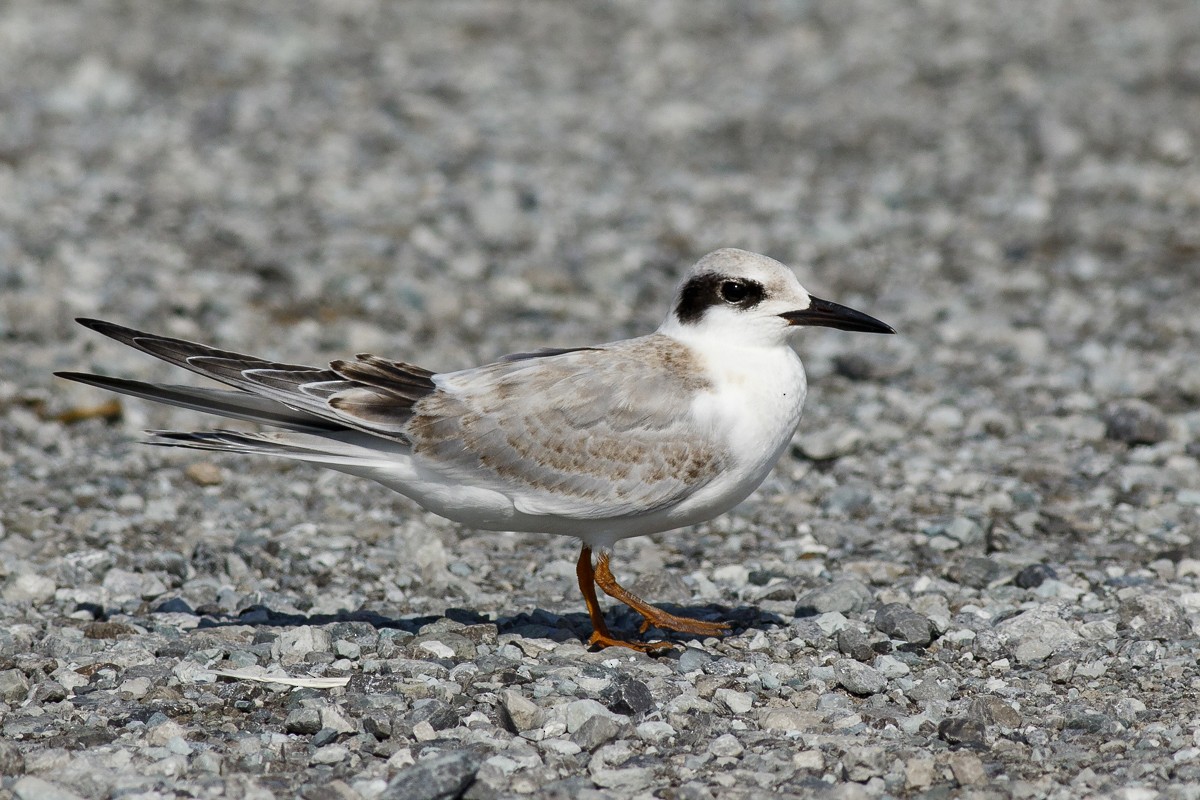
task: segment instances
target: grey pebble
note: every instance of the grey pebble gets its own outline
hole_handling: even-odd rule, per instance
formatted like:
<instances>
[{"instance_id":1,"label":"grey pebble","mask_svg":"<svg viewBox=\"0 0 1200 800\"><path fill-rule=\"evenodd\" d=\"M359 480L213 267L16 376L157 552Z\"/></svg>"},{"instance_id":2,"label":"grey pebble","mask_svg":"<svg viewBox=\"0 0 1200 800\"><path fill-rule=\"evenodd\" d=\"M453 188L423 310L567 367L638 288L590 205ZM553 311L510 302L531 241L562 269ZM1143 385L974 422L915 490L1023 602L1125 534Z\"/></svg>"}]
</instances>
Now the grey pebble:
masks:
<instances>
[{"instance_id":1,"label":"grey pebble","mask_svg":"<svg viewBox=\"0 0 1200 800\"><path fill-rule=\"evenodd\" d=\"M1043 564L1032 564L1021 569L1012 581L1017 587L1028 589L1036 588L1049 579L1058 579L1058 574L1053 567Z\"/></svg>"},{"instance_id":2,"label":"grey pebble","mask_svg":"<svg viewBox=\"0 0 1200 800\"><path fill-rule=\"evenodd\" d=\"M1178 603L1168 598L1152 595L1138 595L1121 601L1118 610L1118 631L1133 638L1160 640L1172 640L1189 639L1193 637L1193 627L1184 610Z\"/></svg>"},{"instance_id":3,"label":"grey pebble","mask_svg":"<svg viewBox=\"0 0 1200 800\"><path fill-rule=\"evenodd\" d=\"M842 653L862 662L871 662L877 654L866 634L856 627L848 626L839 631L836 635L837 649Z\"/></svg>"},{"instance_id":4,"label":"grey pebble","mask_svg":"<svg viewBox=\"0 0 1200 800\"><path fill-rule=\"evenodd\" d=\"M854 694L863 696L875 694L884 690L887 685L887 679L871 666L852 659L838 659L833 666L835 676L838 683L848 691Z\"/></svg>"},{"instance_id":5,"label":"grey pebble","mask_svg":"<svg viewBox=\"0 0 1200 800\"><path fill-rule=\"evenodd\" d=\"M1133 445L1144 445L1155 444L1164 440L1169 436L1170 430L1166 418L1158 408L1142 400L1130 399L1113 404L1105 413L1105 435L1110 439Z\"/></svg>"},{"instance_id":6,"label":"grey pebble","mask_svg":"<svg viewBox=\"0 0 1200 800\"><path fill-rule=\"evenodd\" d=\"M875 777L883 775L887 770L890 759L887 748L876 746L857 746L848 748L841 760L848 780L858 782L865 782Z\"/></svg>"},{"instance_id":7,"label":"grey pebble","mask_svg":"<svg viewBox=\"0 0 1200 800\"><path fill-rule=\"evenodd\" d=\"M298 708L290 711L284 722L284 728L290 733L309 735L316 734L321 728L321 720L319 711L314 708Z\"/></svg>"},{"instance_id":8,"label":"grey pebble","mask_svg":"<svg viewBox=\"0 0 1200 800\"><path fill-rule=\"evenodd\" d=\"M18 800L82 800L81 795L56 783L35 776L27 775L18 779L12 786L12 796Z\"/></svg>"},{"instance_id":9,"label":"grey pebble","mask_svg":"<svg viewBox=\"0 0 1200 800\"><path fill-rule=\"evenodd\" d=\"M426 698L414 702L412 710L405 716L405 720L411 728L421 722L428 722L436 730L444 730L456 727L460 724L461 720L459 713L447 703L434 698Z\"/></svg>"},{"instance_id":10,"label":"grey pebble","mask_svg":"<svg viewBox=\"0 0 1200 800\"><path fill-rule=\"evenodd\" d=\"M7 669L0 672L0 699L10 703L16 703L24 700L28 694L30 689L29 681L19 669Z\"/></svg>"},{"instance_id":11,"label":"grey pebble","mask_svg":"<svg viewBox=\"0 0 1200 800\"><path fill-rule=\"evenodd\" d=\"M947 577L951 580L962 585L979 589L985 588L1005 574L1005 569L990 558L977 556L966 558L952 565L947 571Z\"/></svg>"},{"instance_id":12,"label":"grey pebble","mask_svg":"<svg viewBox=\"0 0 1200 800\"><path fill-rule=\"evenodd\" d=\"M986 743L986 726L982 720L969 717L952 717L943 720L938 726L938 737L951 744L975 747L983 747Z\"/></svg>"},{"instance_id":13,"label":"grey pebble","mask_svg":"<svg viewBox=\"0 0 1200 800\"><path fill-rule=\"evenodd\" d=\"M826 586L816 588L804 593L797 599L795 616L805 616L830 612L839 612L843 614L854 614L865 610L873 600L873 595L869 588L860 581L853 579L839 579Z\"/></svg>"},{"instance_id":14,"label":"grey pebble","mask_svg":"<svg viewBox=\"0 0 1200 800\"><path fill-rule=\"evenodd\" d=\"M591 752L615 739L621 734L622 724L612 717L597 714L588 718L575 730L570 734L570 740L586 752Z\"/></svg>"},{"instance_id":15,"label":"grey pebble","mask_svg":"<svg viewBox=\"0 0 1200 800\"><path fill-rule=\"evenodd\" d=\"M730 733L726 733L719 736L712 741L708 747L708 751L713 755L719 758L736 758L743 754L745 749L737 737Z\"/></svg>"},{"instance_id":16,"label":"grey pebble","mask_svg":"<svg viewBox=\"0 0 1200 800\"><path fill-rule=\"evenodd\" d=\"M921 646L928 645L934 637L934 626L928 618L899 603L889 603L880 607L876 612L874 623L878 630L894 639Z\"/></svg>"},{"instance_id":17,"label":"grey pebble","mask_svg":"<svg viewBox=\"0 0 1200 800\"><path fill-rule=\"evenodd\" d=\"M566 704L565 719L568 733L573 733L577 731L589 720L597 716L607 718L619 722L625 722L626 718L616 714L594 699L579 699Z\"/></svg>"},{"instance_id":18,"label":"grey pebble","mask_svg":"<svg viewBox=\"0 0 1200 800\"><path fill-rule=\"evenodd\" d=\"M383 800L451 800L461 796L474 780L480 765L480 759L471 751L458 750L430 756L397 774L379 796Z\"/></svg>"},{"instance_id":19,"label":"grey pebble","mask_svg":"<svg viewBox=\"0 0 1200 800\"><path fill-rule=\"evenodd\" d=\"M513 729L518 732L529 730L540 726L545 715L543 709L516 690L506 689L502 695L502 707L512 725Z\"/></svg>"},{"instance_id":20,"label":"grey pebble","mask_svg":"<svg viewBox=\"0 0 1200 800\"><path fill-rule=\"evenodd\" d=\"M25 759L23 754L16 743L0 739L0 776L16 776L25 773Z\"/></svg>"},{"instance_id":21,"label":"grey pebble","mask_svg":"<svg viewBox=\"0 0 1200 800\"><path fill-rule=\"evenodd\" d=\"M677 665L678 671L682 673L686 673L698 671L704 669L705 665L713 661L713 657L699 648L691 647L687 647L681 654L678 660Z\"/></svg>"},{"instance_id":22,"label":"grey pebble","mask_svg":"<svg viewBox=\"0 0 1200 800\"><path fill-rule=\"evenodd\" d=\"M652 693L643 681L627 676L622 676L610 685L602 694L601 698L608 708L615 713L636 719L641 717L655 709L655 701Z\"/></svg>"}]
</instances>

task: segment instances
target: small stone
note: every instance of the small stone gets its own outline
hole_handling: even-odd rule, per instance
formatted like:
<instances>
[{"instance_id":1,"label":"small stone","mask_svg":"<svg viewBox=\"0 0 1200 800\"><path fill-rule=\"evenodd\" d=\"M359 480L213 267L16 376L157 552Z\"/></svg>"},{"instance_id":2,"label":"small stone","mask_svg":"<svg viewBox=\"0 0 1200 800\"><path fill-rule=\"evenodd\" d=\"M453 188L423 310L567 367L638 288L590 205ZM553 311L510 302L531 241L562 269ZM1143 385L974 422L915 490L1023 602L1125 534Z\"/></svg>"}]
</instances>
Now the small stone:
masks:
<instances>
[{"instance_id":1,"label":"small stone","mask_svg":"<svg viewBox=\"0 0 1200 800\"><path fill-rule=\"evenodd\" d=\"M314 708L297 708L289 712L284 722L284 729L291 734L310 735L317 733L321 728L321 720L319 711Z\"/></svg>"},{"instance_id":2,"label":"small stone","mask_svg":"<svg viewBox=\"0 0 1200 800\"><path fill-rule=\"evenodd\" d=\"M805 712L795 708L781 707L783 708L771 708L762 712L759 721L759 726L764 730L773 730L785 732L810 730L815 724L812 712Z\"/></svg>"},{"instance_id":3,"label":"small stone","mask_svg":"<svg viewBox=\"0 0 1200 800\"><path fill-rule=\"evenodd\" d=\"M349 756L349 750L345 745L339 744L327 744L320 747L314 752L310 758L310 764L338 764L346 760Z\"/></svg>"},{"instance_id":4,"label":"small stone","mask_svg":"<svg viewBox=\"0 0 1200 800\"><path fill-rule=\"evenodd\" d=\"M0 699L9 703L18 703L24 700L28 696L30 685L24 674L19 669L0 670Z\"/></svg>"},{"instance_id":5,"label":"small stone","mask_svg":"<svg viewBox=\"0 0 1200 800\"><path fill-rule=\"evenodd\" d=\"M364 731L379 740L389 739L392 735L393 731L392 719L387 712L381 709L373 709L366 712L362 717L362 723Z\"/></svg>"},{"instance_id":6,"label":"small stone","mask_svg":"<svg viewBox=\"0 0 1200 800\"><path fill-rule=\"evenodd\" d=\"M418 643L414 648L418 651L425 654L431 655L435 658L446 659L452 659L454 656L454 650L443 642L434 639Z\"/></svg>"},{"instance_id":7,"label":"small stone","mask_svg":"<svg viewBox=\"0 0 1200 800\"><path fill-rule=\"evenodd\" d=\"M920 790L930 787L935 779L935 763L933 758L922 756L907 759L904 766L906 788Z\"/></svg>"},{"instance_id":8,"label":"small stone","mask_svg":"<svg viewBox=\"0 0 1200 800\"><path fill-rule=\"evenodd\" d=\"M15 743L0 739L0 776L6 776L10 777L20 775L25 772L25 760L24 755Z\"/></svg>"},{"instance_id":9,"label":"small stone","mask_svg":"<svg viewBox=\"0 0 1200 800\"><path fill-rule=\"evenodd\" d=\"M132 599L150 600L167 593L167 588L163 581L153 574L139 573L117 568L113 568L108 571L103 580L102 585L108 592L113 599L118 601Z\"/></svg>"},{"instance_id":10,"label":"small stone","mask_svg":"<svg viewBox=\"0 0 1200 800\"><path fill-rule=\"evenodd\" d=\"M849 626L836 633L837 649L843 654L862 662L870 662L875 658L876 653L866 635L858 628Z\"/></svg>"},{"instance_id":11,"label":"small stone","mask_svg":"<svg viewBox=\"0 0 1200 800\"><path fill-rule=\"evenodd\" d=\"M825 510L838 514L843 514L853 516L866 513L870 508L873 496L871 491L865 485L847 484L835 488L824 498L822 505Z\"/></svg>"},{"instance_id":12,"label":"small stone","mask_svg":"<svg viewBox=\"0 0 1200 800\"><path fill-rule=\"evenodd\" d=\"M215 463L204 461L190 463L185 469L185 476L195 484L201 486L213 486L220 485L223 481L223 472Z\"/></svg>"},{"instance_id":13,"label":"small stone","mask_svg":"<svg viewBox=\"0 0 1200 800\"><path fill-rule=\"evenodd\" d=\"M357 725L349 720L336 705L324 705L319 710L319 714L322 728L327 728L333 730L338 734L358 732Z\"/></svg>"},{"instance_id":14,"label":"small stone","mask_svg":"<svg viewBox=\"0 0 1200 800\"><path fill-rule=\"evenodd\" d=\"M798 770L813 772L819 772L824 770L825 763L824 756L821 751L815 750L806 750L797 752L792 755L792 764Z\"/></svg>"},{"instance_id":15,"label":"small stone","mask_svg":"<svg viewBox=\"0 0 1200 800\"><path fill-rule=\"evenodd\" d=\"M5 586L2 593L4 599L14 604L38 606L54 598L57 586L54 580L45 576L30 572L18 574Z\"/></svg>"},{"instance_id":16,"label":"small stone","mask_svg":"<svg viewBox=\"0 0 1200 800\"><path fill-rule=\"evenodd\" d=\"M999 727L1009 729L1019 728L1022 724L1022 715L1000 697L984 695L975 697L971 702L968 709L968 715Z\"/></svg>"},{"instance_id":17,"label":"small stone","mask_svg":"<svg viewBox=\"0 0 1200 800\"><path fill-rule=\"evenodd\" d=\"M960 562L951 565L947 572L947 577L956 583L973 588L980 589L986 588L1003 575L1004 571L1002 567L990 558L979 556L965 558Z\"/></svg>"},{"instance_id":18,"label":"small stone","mask_svg":"<svg viewBox=\"0 0 1200 800\"><path fill-rule=\"evenodd\" d=\"M1016 659L1021 663L1042 660L1062 651L1082 641L1082 637L1065 621L1057 617L1053 611L1040 608L1035 608L1003 621L996 626L996 631Z\"/></svg>"},{"instance_id":19,"label":"small stone","mask_svg":"<svg viewBox=\"0 0 1200 800\"><path fill-rule=\"evenodd\" d=\"M617 738L621 730L621 724L609 717L596 715L589 718L575 731L571 734L570 739L583 750L591 752Z\"/></svg>"},{"instance_id":20,"label":"small stone","mask_svg":"<svg viewBox=\"0 0 1200 800\"><path fill-rule=\"evenodd\" d=\"M1122 600L1118 609L1118 631L1136 639L1170 641L1192 638L1193 633L1192 626L1183 608L1176 602L1168 598L1152 595L1139 595Z\"/></svg>"},{"instance_id":21,"label":"small stone","mask_svg":"<svg viewBox=\"0 0 1200 800\"><path fill-rule=\"evenodd\" d=\"M170 719L165 719L147 728L146 733L146 739L147 743L153 746L164 746L172 739L184 736L186 732L182 726Z\"/></svg>"},{"instance_id":22,"label":"small stone","mask_svg":"<svg viewBox=\"0 0 1200 800\"><path fill-rule=\"evenodd\" d=\"M191 605L181 598L177 597L165 601L161 603L153 609L153 613L171 613L194 614L194 610Z\"/></svg>"},{"instance_id":23,"label":"small stone","mask_svg":"<svg viewBox=\"0 0 1200 800\"><path fill-rule=\"evenodd\" d=\"M744 747L737 738L737 737L730 733L726 733L719 736L709 743L708 752L717 757L724 757L735 758L741 756L744 751Z\"/></svg>"},{"instance_id":24,"label":"small stone","mask_svg":"<svg viewBox=\"0 0 1200 800\"><path fill-rule=\"evenodd\" d=\"M541 708L516 690L507 689L501 694L502 707L513 727L518 733L540 727L545 714Z\"/></svg>"},{"instance_id":25,"label":"small stone","mask_svg":"<svg viewBox=\"0 0 1200 800\"><path fill-rule=\"evenodd\" d=\"M872 667L852 659L838 659L833 666L835 678L842 687L853 694L865 696L875 694L885 690L888 681L876 670Z\"/></svg>"},{"instance_id":26,"label":"small stone","mask_svg":"<svg viewBox=\"0 0 1200 800\"><path fill-rule=\"evenodd\" d=\"M824 637L831 637L846 627L849 623L846 617L838 611L822 613L811 619Z\"/></svg>"},{"instance_id":27,"label":"small stone","mask_svg":"<svg viewBox=\"0 0 1200 800\"><path fill-rule=\"evenodd\" d=\"M15 782L11 789L13 797L17 800L83 800L78 794L64 787L37 777L26 775Z\"/></svg>"},{"instance_id":28,"label":"small stone","mask_svg":"<svg viewBox=\"0 0 1200 800\"><path fill-rule=\"evenodd\" d=\"M640 718L655 708L654 698L650 690L644 682L627 676L623 676L611 684L603 693L602 699L611 711L618 714L635 718Z\"/></svg>"},{"instance_id":29,"label":"small stone","mask_svg":"<svg viewBox=\"0 0 1200 800\"><path fill-rule=\"evenodd\" d=\"M973 747L983 747L986 742L986 726L981 720L968 717L952 717L943 720L938 727L938 737L951 744Z\"/></svg>"},{"instance_id":30,"label":"small stone","mask_svg":"<svg viewBox=\"0 0 1200 800\"><path fill-rule=\"evenodd\" d=\"M565 717L568 733L576 733L590 718L598 716L606 717L616 722L625 722L625 718L614 713L597 701L590 699L579 699L567 704Z\"/></svg>"},{"instance_id":31,"label":"small stone","mask_svg":"<svg viewBox=\"0 0 1200 800\"><path fill-rule=\"evenodd\" d=\"M407 721L415 727L419 724L426 723L435 731L446 730L456 727L462 723L459 713L448 704L440 700L432 698L426 698L415 702L412 709L406 716Z\"/></svg>"},{"instance_id":32,"label":"small stone","mask_svg":"<svg viewBox=\"0 0 1200 800\"><path fill-rule=\"evenodd\" d=\"M1049 579L1058 579L1058 574L1051 566L1038 563L1024 567L1016 576L1013 581L1016 586L1026 589L1036 588Z\"/></svg>"},{"instance_id":33,"label":"small stone","mask_svg":"<svg viewBox=\"0 0 1200 800\"><path fill-rule=\"evenodd\" d=\"M357 660L361 655L362 649L360 645L354 642L343 639L339 639L334 644L334 653L339 657L353 660Z\"/></svg>"},{"instance_id":34,"label":"small stone","mask_svg":"<svg viewBox=\"0 0 1200 800\"><path fill-rule=\"evenodd\" d=\"M855 452L864 440L864 435L859 429L851 427L828 427L804 433L798 443L798 449L805 458L814 461L829 461Z\"/></svg>"},{"instance_id":35,"label":"small stone","mask_svg":"<svg viewBox=\"0 0 1200 800\"><path fill-rule=\"evenodd\" d=\"M1109 407L1105 415L1106 438L1132 445L1142 445L1155 444L1163 441L1169 437L1170 431L1168 421L1161 411L1145 401L1134 399L1119 402Z\"/></svg>"},{"instance_id":36,"label":"small stone","mask_svg":"<svg viewBox=\"0 0 1200 800\"><path fill-rule=\"evenodd\" d=\"M273 641L271 649L273 658L297 661L310 653L324 653L330 651L332 643L329 633L324 629L312 626L298 626L293 628L286 629Z\"/></svg>"},{"instance_id":37,"label":"small stone","mask_svg":"<svg viewBox=\"0 0 1200 800\"><path fill-rule=\"evenodd\" d=\"M666 741L676 736L677 732L675 728L668 723L659 721L649 721L639 724L636 728L636 733L640 739L656 743Z\"/></svg>"},{"instance_id":38,"label":"small stone","mask_svg":"<svg viewBox=\"0 0 1200 800\"><path fill-rule=\"evenodd\" d=\"M889 764L888 754L885 748L874 746L859 746L848 748L843 758L843 764L848 781L865 782L886 772Z\"/></svg>"},{"instance_id":39,"label":"small stone","mask_svg":"<svg viewBox=\"0 0 1200 800\"><path fill-rule=\"evenodd\" d=\"M891 655L881 655L875 658L873 665L876 670L887 679L892 679L904 677L910 674L910 669L908 665Z\"/></svg>"},{"instance_id":40,"label":"small stone","mask_svg":"<svg viewBox=\"0 0 1200 800\"><path fill-rule=\"evenodd\" d=\"M832 612L839 612L843 614L851 614L858 613L866 609L874 599L870 589L860 581L850 578L837 580L826 586L815 588L801 595L797 602L795 616L807 616Z\"/></svg>"},{"instance_id":41,"label":"small stone","mask_svg":"<svg viewBox=\"0 0 1200 800\"><path fill-rule=\"evenodd\" d=\"M959 751L949 754L948 759L949 765L956 781L962 786L972 786L987 783L987 775L984 769L983 764L979 757L973 753L965 751Z\"/></svg>"},{"instance_id":42,"label":"small stone","mask_svg":"<svg viewBox=\"0 0 1200 800\"><path fill-rule=\"evenodd\" d=\"M965 423L964 414L958 408L951 406L938 406L929 411L925 420L925 427L930 433L941 434L956 431L962 428Z\"/></svg>"},{"instance_id":43,"label":"small stone","mask_svg":"<svg viewBox=\"0 0 1200 800\"><path fill-rule=\"evenodd\" d=\"M421 720L412 726L412 734L415 739L420 742L427 742L435 740L438 735L436 730L432 724L427 720Z\"/></svg>"},{"instance_id":44,"label":"small stone","mask_svg":"<svg viewBox=\"0 0 1200 800\"><path fill-rule=\"evenodd\" d=\"M688 673L703 670L705 664L709 663L713 660L711 656L704 651L694 647L688 647L682 653L679 658L677 666L680 673Z\"/></svg>"},{"instance_id":45,"label":"small stone","mask_svg":"<svg viewBox=\"0 0 1200 800\"><path fill-rule=\"evenodd\" d=\"M921 646L929 645L934 636L934 627L928 618L899 603L888 603L876 611L875 624L877 629L891 638Z\"/></svg>"},{"instance_id":46,"label":"small stone","mask_svg":"<svg viewBox=\"0 0 1200 800\"><path fill-rule=\"evenodd\" d=\"M753 706L754 698L752 694L745 692L741 692L731 689L724 688L714 691L714 698L729 710L732 714L744 714L750 711Z\"/></svg>"},{"instance_id":47,"label":"small stone","mask_svg":"<svg viewBox=\"0 0 1200 800\"><path fill-rule=\"evenodd\" d=\"M380 800L449 800L460 797L474 781L480 765L479 757L467 750L442 752L420 761L396 775L379 796Z\"/></svg>"}]
</instances>

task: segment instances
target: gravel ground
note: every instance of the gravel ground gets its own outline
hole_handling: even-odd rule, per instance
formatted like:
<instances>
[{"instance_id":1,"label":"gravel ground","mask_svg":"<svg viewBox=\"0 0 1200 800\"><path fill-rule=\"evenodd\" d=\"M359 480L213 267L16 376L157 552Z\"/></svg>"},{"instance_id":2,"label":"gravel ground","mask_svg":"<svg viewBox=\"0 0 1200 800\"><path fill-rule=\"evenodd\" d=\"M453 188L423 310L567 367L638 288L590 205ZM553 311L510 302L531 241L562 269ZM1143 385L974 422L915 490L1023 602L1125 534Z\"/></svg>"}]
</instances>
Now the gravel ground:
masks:
<instances>
[{"instance_id":1,"label":"gravel ground","mask_svg":"<svg viewBox=\"0 0 1200 800\"><path fill-rule=\"evenodd\" d=\"M1200 798L1200 674L1196 660L1200 591L1200 7L1193 1L695 3L103 2L8 0L0 23L0 798L472 798L1047 797ZM582 647L588 624L574 583L571 539L461 530L372 484L302 466L141 447L141 429L206 425L197 415L112 398L50 377L51 369L99 369L143 380L178 375L70 323L85 314L295 362L373 351L446 370L541 345L577 345L643 333L657 325L681 269L720 245L762 251L793 265L812 291L882 317L902 333L888 339L814 330L798 340L813 386L800 436L765 486L735 512L695 529L621 543L616 570L652 599L731 615L736 633L658 658ZM344 679L323 688L251 680L266 674ZM616 608L609 620L628 631L638 620Z\"/></svg>"}]
</instances>

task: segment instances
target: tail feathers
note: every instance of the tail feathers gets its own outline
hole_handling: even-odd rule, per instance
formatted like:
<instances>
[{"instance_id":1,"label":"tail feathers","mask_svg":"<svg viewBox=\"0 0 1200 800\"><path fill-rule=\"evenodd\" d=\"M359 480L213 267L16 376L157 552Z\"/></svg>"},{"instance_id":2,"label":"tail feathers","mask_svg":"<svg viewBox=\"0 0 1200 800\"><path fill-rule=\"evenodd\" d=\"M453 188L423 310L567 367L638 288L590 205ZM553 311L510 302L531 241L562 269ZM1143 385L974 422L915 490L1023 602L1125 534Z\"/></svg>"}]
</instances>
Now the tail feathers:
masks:
<instances>
[{"instance_id":1,"label":"tail feathers","mask_svg":"<svg viewBox=\"0 0 1200 800\"><path fill-rule=\"evenodd\" d=\"M149 431L149 444L204 450L284 457L323 465L334 468L375 468L398 464L396 456L404 456L404 451L399 448L392 454L319 435L287 432L245 432L226 430L199 432Z\"/></svg>"},{"instance_id":2,"label":"tail feathers","mask_svg":"<svg viewBox=\"0 0 1200 800\"><path fill-rule=\"evenodd\" d=\"M358 431L407 446L405 428L413 416L413 405L436 390L432 372L416 366L364 354L353 361L336 361L331 369L274 362L179 339L155 335L100 320L80 318L80 324L148 354L234 387L238 391L196 390L175 386L162 386L68 372L63 377L136 396L240 419L262 422L298 431Z\"/></svg>"},{"instance_id":3,"label":"tail feathers","mask_svg":"<svg viewBox=\"0 0 1200 800\"><path fill-rule=\"evenodd\" d=\"M271 425L300 432L335 431L344 430L345 426L292 408L274 400L240 391L176 385L156 384L88 373L68 372L56 372L56 376L100 388L140 398L197 411L216 414L227 418Z\"/></svg>"}]
</instances>

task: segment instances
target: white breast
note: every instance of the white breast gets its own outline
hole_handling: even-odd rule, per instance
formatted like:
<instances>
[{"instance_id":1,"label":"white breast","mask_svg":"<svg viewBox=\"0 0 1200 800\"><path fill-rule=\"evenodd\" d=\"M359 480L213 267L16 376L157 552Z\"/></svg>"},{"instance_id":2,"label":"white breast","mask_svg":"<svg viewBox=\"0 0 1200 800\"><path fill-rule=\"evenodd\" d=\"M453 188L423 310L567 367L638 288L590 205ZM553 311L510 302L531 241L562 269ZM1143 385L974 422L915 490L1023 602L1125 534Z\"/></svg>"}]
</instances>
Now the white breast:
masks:
<instances>
[{"instance_id":1,"label":"white breast","mask_svg":"<svg viewBox=\"0 0 1200 800\"><path fill-rule=\"evenodd\" d=\"M703 521L730 509L742 501L762 483L790 441L799 423L807 389L806 379L801 360L789 346L770 348L705 348L704 355L713 388L696 398L691 409L697 419L728 447L730 467L719 477L676 508L673 517L682 525Z\"/></svg>"}]
</instances>

